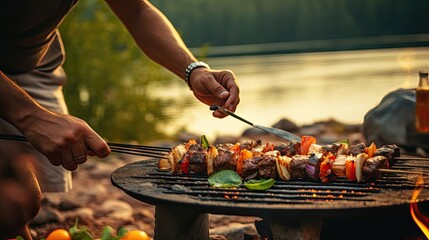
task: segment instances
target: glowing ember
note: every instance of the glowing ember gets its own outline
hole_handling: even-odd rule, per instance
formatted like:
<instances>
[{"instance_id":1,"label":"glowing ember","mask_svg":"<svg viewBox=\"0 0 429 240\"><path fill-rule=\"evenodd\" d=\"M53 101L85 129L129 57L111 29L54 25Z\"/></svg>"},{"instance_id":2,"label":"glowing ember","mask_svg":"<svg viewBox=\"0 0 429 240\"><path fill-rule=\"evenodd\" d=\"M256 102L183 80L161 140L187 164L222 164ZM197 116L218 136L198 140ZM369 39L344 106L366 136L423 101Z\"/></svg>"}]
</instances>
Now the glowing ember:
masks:
<instances>
[{"instance_id":1,"label":"glowing ember","mask_svg":"<svg viewBox=\"0 0 429 240\"><path fill-rule=\"evenodd\" d=\"M239 192L231 192L229 193L224 195L224 198L227 199L238 199L238 196L234 194L239 194ZM232 195L227 195L230 194Z\"/></svg>"},{"instance_id":2,"label":"glowing ember","mask_svg":"<svg viewBox=\"0 0 429 240\"><path fill-rule=\"evenodd\" d=\"M423 188L424 182L423 178L419 177L416 182L416 187L415 191L414 191L411 199L410 210L412 217L416 223L422 231L427 238L429 238L429 218L422 214L418 209L417 203L418 201L418 197Z\"/></svg>"}]
</instances>

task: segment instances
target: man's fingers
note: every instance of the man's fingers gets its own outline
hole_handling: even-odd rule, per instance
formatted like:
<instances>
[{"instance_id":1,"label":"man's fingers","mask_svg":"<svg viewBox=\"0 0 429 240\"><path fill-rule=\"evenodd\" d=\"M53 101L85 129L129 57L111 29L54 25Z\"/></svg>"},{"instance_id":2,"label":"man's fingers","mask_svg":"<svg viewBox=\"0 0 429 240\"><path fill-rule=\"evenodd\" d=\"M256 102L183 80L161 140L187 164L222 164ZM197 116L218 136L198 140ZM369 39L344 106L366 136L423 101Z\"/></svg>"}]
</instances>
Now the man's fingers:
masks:
<instances>
[{"instance_id":1,"label":"man's fingers","mask_svg":"<svg viewBox=\"0 0 429 240\"><path fill-rule=\"evenodd\" d=\"M213 77L211 81L209 81L205 82L205 87L211 94L217 98L224 99L228 98L230 95L230 93L226 90L224 86L217 82L215 78Z\"/></svg>"},{"instance_id":2,"label":"man's fingers","mask_svg":"<svg viewBox=\"0 0 429 240\"><path fill-rule=\"evenodd\" d=\"M73 171L77 169L78 165L73 161L69 163L65 163L61 164L63 168L67 169L65 170Z\"/></svg>"},{"instance_id":3,"label":"man's fingers","mask_svg":"<svg viewBox=\"0 0 429 240\"><path fill-rule=\"evenodd\" d=\"M240 100L239 97L239 88L235 76L232 72L228 70L223 71L213 71L213 75L217 80L218 84L222 87L220 89L217 85L214 92L212 92L215 96L226 101L222 104L225 108L231 111L235 111ZM214 116L218 117L222 117L225 115L221 113L214 113Z\"/></svg>"},{"instance_id":4,"label":"man's fingers","mask_svg":"<svg viewBox=\"0 0 429 240\"><path fill-rule=\"evenodd\" d=\"M77 164L82 164L86 162L87 160L87 154L83 154L79 155L75 157L73 157L73 161Z\"/></svg>"},{"instance_id":5,"label":"man's fingers","mask_svg":"<svg viewBox=\"0 0 429 240\"><path fill-rule=\"evenodd\" d=\"M86 146L90 149L89 153L90 155L93 153L97 156L102 158L107 157L110 153L111 152L109 147L105 141L100 137L96 134L92 134L94 135L90 135L85 138L85 142Z\"/></svg>"},{"instance_id":6,"label":"man's fingers","mask_svg":"<svg viewBox=\"0 0 429 240\"><path fill-rule=\"evenodd\" d=\"M229 110L233 112L235 112L236 109L240 101L240 98L238 96L234 98L231 93L231 97L227 99L226 104L225 102L225 107Z\"/></svg>"},{"instance_id":7,"label":"man's fingers","mask_svg":"<svg viewBox=\"0 0 429 240\"><path fill-rule=\"evenodd\" d=\"M87 161L87 151L86 147L78 143L79 144L73 144L71 148L73 159L73 161L77 163L77 164L81 164Z\"/></svg>"},{"instance_id":8,"label":"man's fingers","mask_svg":"<svg viewBox=\"0 0 429 240\"><path fill-rule=\"evenodd\" d=\"M229 116L223 112L219 110L216 111L215 110L212 114L214 117L219 118L223 118L227 116Z\"/></svg>"},{"instance_id":9,"label":"man's fingers","mask_svg":"<svg viewBox=\"0 0 429 240\"><path fill-rule=\"evenodd\" d=\"M56 153L54 154L47 155L48 160L55 166L60 166L62 164L60 155Z\"/></svg>"},{"instance_id":10,"label":"man's fingers","mask_svg":"<svg viewBox=\"0 0 429 240\"><path fill-rule=\"evenodd\" d=\"M61 165L62 167L70 171L76 170L77 168L77 164L74 160L72 154L67 152L62 151L61 153L60 151Z\"/></svg>"}]
</instances>

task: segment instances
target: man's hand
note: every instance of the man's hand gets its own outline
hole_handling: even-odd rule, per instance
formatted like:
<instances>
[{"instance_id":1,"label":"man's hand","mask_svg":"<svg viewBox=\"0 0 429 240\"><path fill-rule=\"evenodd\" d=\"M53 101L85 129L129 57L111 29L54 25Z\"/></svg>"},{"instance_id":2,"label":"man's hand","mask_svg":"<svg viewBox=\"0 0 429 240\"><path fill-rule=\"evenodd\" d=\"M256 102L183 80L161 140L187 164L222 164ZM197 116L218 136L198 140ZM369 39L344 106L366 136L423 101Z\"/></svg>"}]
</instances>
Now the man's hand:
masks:
<instances>
[{"instance_id":1,"label":"man's hand","mask_svg":"<svg viewBox=\"0 0 429 240\"><path fill-rule=\"evenodd\" d=\"M71 171L77 169L78 165L87 161L87 155L105 157L110 154L110 149L106 142L84 121L73 116L46 111L42 111L35 115L31 124L24 129L23 134L34 147L48 158L51 163L56 166L60 165L66 169Z\"/></svg>"},{"instance_id":2,"label":"man's hand","mask_svg":"<svg viewBox=\"0 0 429 240\"><path fill-rule=\"evenodd\" d=\"M190 83L192 87L194 95L198 99L202 102L210 106L213 105L217 105L222 106L229 110L234 112L236 108L240 101L239 96L239 87L238 87L235 75L229 70L213 70L201 67L195 69L192 73L190 77ZM214 117L222 118L226 116L224 112L218 111L214 111L213 114Z\"/></svg>"}]
</instances>

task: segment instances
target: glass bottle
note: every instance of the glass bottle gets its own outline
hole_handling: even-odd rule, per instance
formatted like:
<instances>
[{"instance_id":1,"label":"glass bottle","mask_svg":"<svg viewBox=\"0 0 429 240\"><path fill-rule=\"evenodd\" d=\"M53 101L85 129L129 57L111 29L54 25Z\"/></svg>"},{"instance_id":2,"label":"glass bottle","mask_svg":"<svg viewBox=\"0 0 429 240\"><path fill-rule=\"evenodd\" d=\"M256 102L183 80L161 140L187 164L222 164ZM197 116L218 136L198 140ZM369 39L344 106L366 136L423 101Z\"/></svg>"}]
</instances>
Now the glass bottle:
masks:
<instances>
[{"instance_id":1,"label":"glass bottle","mask_svg":"<svg viewBox=\"0 0 429 240\"><path fill-rule=\"evenodd\" d=\"M419 83L417 88L416 89L416 131L422 133L429 133L429 87L428 72L424 70L420 71L419 72Z\"/></svg>"}]
</instances>

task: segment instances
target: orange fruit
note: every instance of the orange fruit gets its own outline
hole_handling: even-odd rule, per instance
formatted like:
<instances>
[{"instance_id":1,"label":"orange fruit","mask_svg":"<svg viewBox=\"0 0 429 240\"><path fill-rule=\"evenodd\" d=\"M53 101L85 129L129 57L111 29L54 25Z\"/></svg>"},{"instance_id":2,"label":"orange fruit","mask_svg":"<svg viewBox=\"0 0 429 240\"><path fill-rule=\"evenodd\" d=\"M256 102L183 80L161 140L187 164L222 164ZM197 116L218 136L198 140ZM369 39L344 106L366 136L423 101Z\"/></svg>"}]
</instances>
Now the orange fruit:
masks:
<instances>
[{"instance_id":1,"label":"orange fruit","mask_svg":"<svg viewBox=\"0 0 429 240\"><path fill-rule=\"evenodd\" d=\"M150 238L146 232L139 230L130 230L124 235L126 236L121 237L120 240L150 240Z\"/></svg>"},{"instance_id":2,"label":"orange fruit","mask_svg":"<svg viewBox=\"0 0 429 240\"><path fill-rule=\"evenodd\" d=\"M72 240L70 235L68 231L63 229L56 229L50 233L46 239L47 240Z\"/></svg>"}]
</instances>

